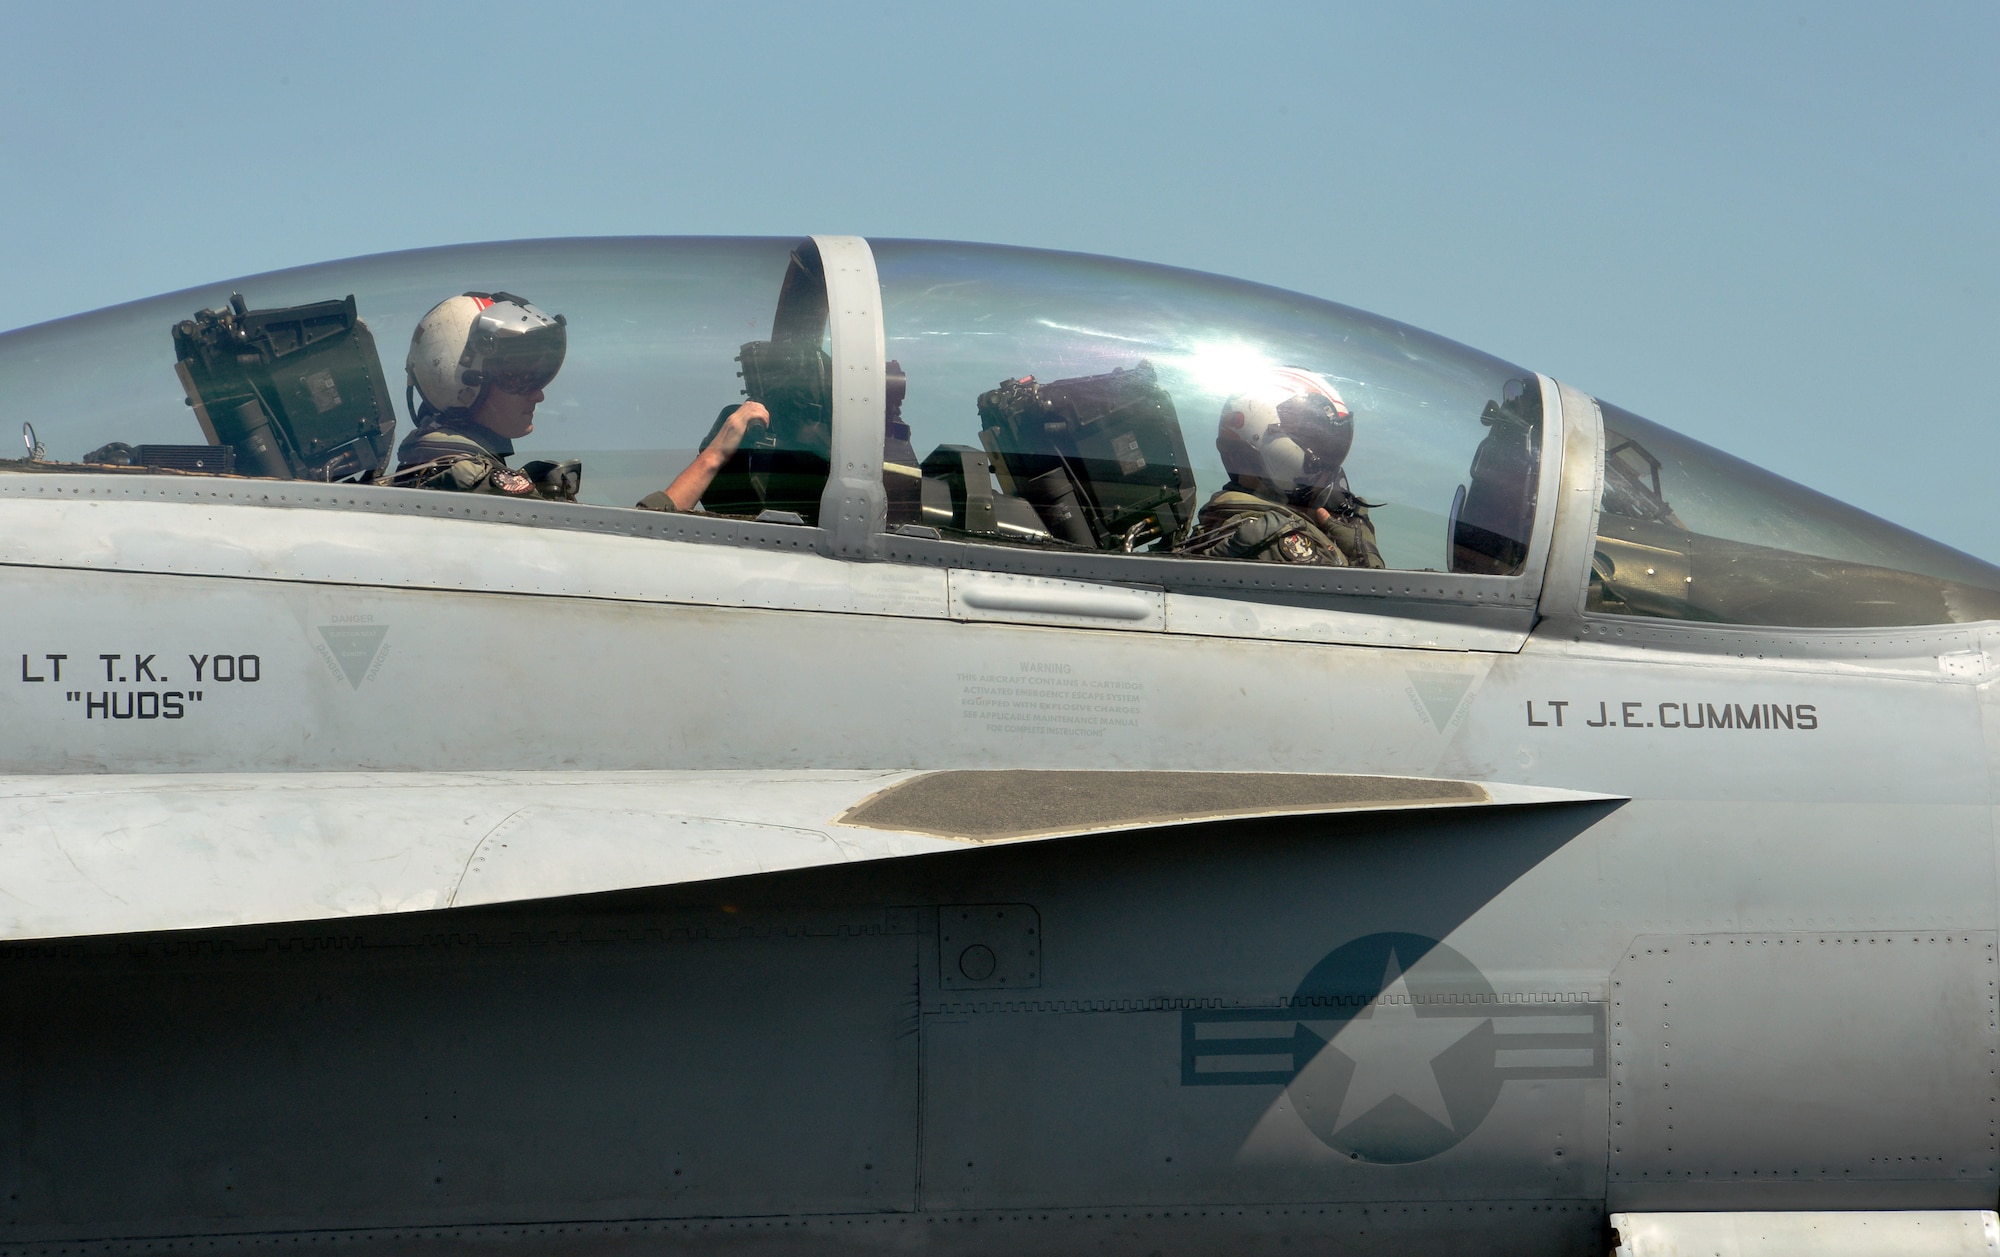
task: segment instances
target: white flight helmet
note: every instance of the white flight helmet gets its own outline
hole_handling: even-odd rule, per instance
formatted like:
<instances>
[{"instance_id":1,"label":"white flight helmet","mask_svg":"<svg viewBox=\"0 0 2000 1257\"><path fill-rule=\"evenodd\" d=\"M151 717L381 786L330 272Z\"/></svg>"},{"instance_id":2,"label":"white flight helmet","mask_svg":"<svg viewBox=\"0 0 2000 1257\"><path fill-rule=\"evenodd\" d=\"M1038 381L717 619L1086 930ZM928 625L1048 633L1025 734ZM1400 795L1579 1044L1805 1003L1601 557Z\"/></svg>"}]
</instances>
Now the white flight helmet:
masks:
<instances>
[{"instance_id":1,"label":"white flight helmet","mask_svg":"<svg viewBox=\"0 0 2000 1257\"><path fill-rule=\"evenodd\" d=\"M561 369L566 353L566 325L563 315L549 316L519 296L499 292L462 294L439 303L420 320L414 332L406 363L408 382L422 396L429 410L448 417L463 416L476 408L491 386L522 394L545 387Z\"/></svg>"},{"instance_id":2,"label":"white flight helmet","mask_svg":"<svg viewBox=\"0 0 2000 1257\"><path fill-rule=\"evenodd\" d=\"M1224 402L1216 444L1225 468L1235 477L1252 477L1291 500L1303 502L1335 482L1352 442L1352 415L1338 392L1325 377L1302 368L1274 368L1256 386L1238 393Z\"/></svg>"}]
</instances>

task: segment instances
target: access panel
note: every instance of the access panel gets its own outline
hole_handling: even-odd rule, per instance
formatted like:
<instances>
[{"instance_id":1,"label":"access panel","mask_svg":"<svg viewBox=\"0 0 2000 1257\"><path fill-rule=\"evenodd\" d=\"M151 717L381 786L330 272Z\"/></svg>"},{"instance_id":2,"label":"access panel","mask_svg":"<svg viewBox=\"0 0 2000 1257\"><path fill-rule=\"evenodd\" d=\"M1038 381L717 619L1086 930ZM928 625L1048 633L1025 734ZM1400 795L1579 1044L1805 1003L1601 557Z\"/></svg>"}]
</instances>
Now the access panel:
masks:
<instances>
[{"instance_id":1,"label":"access panel","mask_svg":"<svg viewBox=\"0 0 2000 1257\"><path fill-rule=\"evenodd\" d=\"M1636 939L1614 973L1611 1037L1612 1117L1609 1190L1613 1209L1936 1208L1990 1204L1999 1168L2000 1096L1996 1096L1995 937L1991 932L1912 930L1892 932L1647 936Z\"/></svg>"}]
</instances>

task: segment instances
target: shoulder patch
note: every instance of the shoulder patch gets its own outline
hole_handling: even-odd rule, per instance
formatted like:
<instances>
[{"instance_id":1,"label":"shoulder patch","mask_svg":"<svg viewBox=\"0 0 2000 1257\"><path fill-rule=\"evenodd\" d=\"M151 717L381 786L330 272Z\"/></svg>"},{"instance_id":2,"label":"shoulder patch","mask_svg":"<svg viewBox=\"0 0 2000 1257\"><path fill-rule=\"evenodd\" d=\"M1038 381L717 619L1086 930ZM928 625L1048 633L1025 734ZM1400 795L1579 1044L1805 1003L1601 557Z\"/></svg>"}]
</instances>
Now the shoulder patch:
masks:
<instances>
[{"instance_id":1,"label":"shoulder patch","mask_svg":"<svg viewBox=\"0 0 2000 1257\"><path fill-rule=\"evenodd\" d=\"M1280 538L1276 544L1280 557L1286 562L1299 563L1312 563L1316 557L1315 549L1311 541L1300 532L1289 532Z\"/></svg>"},{"instance_id":2,"label":"shoulder patch","mask_svg":"<svg viewBox=\"0 0 2000 1257\"><path fill-rule=\"evenodd\" d=\"M504 494L519 496L534 496L534 483L522 472L502 466L494 468L490 475L490 482L495 489Z\"/></svg>"}]
</instances>

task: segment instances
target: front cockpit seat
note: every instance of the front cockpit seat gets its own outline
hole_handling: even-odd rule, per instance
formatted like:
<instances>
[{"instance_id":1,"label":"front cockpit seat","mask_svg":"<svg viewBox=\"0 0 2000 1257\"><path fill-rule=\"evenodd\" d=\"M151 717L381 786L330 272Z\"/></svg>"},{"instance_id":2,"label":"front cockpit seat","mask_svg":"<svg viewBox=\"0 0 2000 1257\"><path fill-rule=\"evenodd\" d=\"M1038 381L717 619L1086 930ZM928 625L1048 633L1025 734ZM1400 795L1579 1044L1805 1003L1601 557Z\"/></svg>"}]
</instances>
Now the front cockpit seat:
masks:
<instances>
[{"instance_id":1,"label":"front cockpit seat","mask_svg":"<svg viewBox=\"0 0 2000 1257\"><path fill-rule=\"evenodd\" d=\"M991 456L986 450L962 445L940 445L926 458L920 467L921 523L937 528L984 538L1046 543L1052 538L1033 508L1026 502L997 488Z\"/></svg>"},{"instance_id":2,"label":"front cockpit seat","mask_svg":"<svg viewBox=\"0 0 2000 1257\"><path fill-rule=\"evenodd\" d=\"M1147 545L1170 545L1184 533L1195 514L1196 482L1171 397L1158 383L1154 367L1143 359L1131 368L1041 384L1030 375L1006 381L978 398L982 441L1006 492L1030 502L1049 532L1062 541L1095 549L1131 551Z\"/></svg>"},{"instance_id":3,"label":"front cockpit seat","mask_svg":"<svg viewBox=\"0 0 2000 1257\"><path fill-rule=\"evenodd\" d=\"M1509 381L1500 400L1487 402L1480 421L1489 431L1475 451L1467 485L1461 487L1453 504L1449 533L1450 571L1473 574L1514 575L1522 569L1531 537L1539 481L1542 403L1538 381L1531 377Z\"/></svg>"}]
</instances>

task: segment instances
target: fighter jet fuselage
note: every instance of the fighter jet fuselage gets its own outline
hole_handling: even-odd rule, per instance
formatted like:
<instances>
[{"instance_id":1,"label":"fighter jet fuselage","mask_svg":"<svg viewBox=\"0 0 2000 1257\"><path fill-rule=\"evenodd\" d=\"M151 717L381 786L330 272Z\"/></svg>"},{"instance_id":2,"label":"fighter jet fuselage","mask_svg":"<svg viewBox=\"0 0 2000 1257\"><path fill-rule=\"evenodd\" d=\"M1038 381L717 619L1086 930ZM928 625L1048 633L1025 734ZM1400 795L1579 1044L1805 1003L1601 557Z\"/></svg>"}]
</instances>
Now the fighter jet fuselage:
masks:
<instances>
[{"instance_id":1,"label":"fighter jet fuselage","mask_svg":"<svg viewBox=\"0 0 2000 1257\"><path fill-rule=\"evenodd\" d=\"M1419 331L1292 293L1135 263L978 246L834 238L537 242L361 259L173 295L0 336L0 380L42 449L0 468L0 995L0 1253L346 1244L383 1252L1604 1252L1612 1214L1991 1210L2000 1183L1992 700L2000 572L1547 379ZM471 491L412 481L393 452L412 425L465 422L385 383L426 308L465 291L562 313L569 347L532 421ZM700 508L672 509L670 484L706 465ZM725 459L731 408L765 408Z\"/></svg>"}]
</instances>

